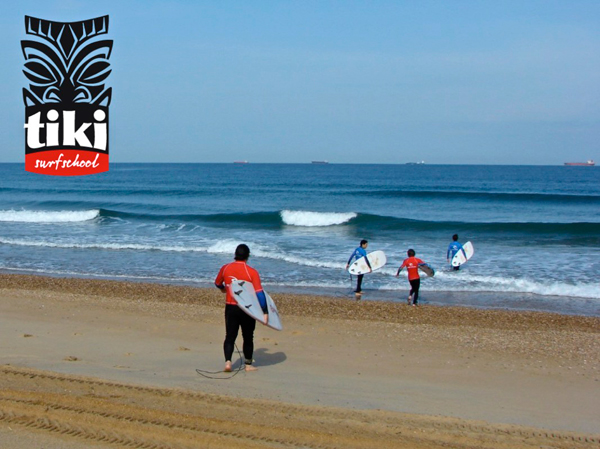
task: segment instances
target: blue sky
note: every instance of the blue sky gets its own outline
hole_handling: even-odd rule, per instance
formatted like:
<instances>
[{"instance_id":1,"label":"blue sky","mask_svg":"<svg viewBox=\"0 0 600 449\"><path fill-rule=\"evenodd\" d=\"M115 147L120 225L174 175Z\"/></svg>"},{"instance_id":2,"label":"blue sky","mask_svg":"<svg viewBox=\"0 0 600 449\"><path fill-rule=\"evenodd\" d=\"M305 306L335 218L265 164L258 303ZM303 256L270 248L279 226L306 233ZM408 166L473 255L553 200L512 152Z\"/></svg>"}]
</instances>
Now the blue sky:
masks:
<instances>
[{"instance_id":1,"label":"blue sky","mask_svg":"<svg viewBox=\"0 0 600 449\"><path fill-rule=\"evenodd\" d=\"M65 22L110 15L109 37L115 41L108 84L114 88L110 110L110 162L307 162L324 159L334 163L402 163L421 160L434 164L560 164L568 160L600 159L600 2L596 1L311 1L27 1L5 2L0 20L0 119L1 127L0 162L24 162L24 108L21 91L26 85L20 41L25 38L24 15Z\"/></svg>"}]
</instances>

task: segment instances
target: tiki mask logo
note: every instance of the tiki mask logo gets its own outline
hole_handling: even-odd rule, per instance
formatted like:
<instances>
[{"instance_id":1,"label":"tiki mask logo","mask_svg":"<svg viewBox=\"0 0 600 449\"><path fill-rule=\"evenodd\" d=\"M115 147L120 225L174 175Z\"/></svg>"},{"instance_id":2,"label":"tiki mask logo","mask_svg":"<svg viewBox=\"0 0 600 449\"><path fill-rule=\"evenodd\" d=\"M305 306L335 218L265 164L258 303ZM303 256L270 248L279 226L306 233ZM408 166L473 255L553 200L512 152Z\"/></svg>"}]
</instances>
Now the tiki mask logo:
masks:
<instances>
[{"instance_id":1,"label":"tiki mask logo","mask_svg":"<svg viewBox=\"0 0 600 449\"><path fill-rule=\"evenodd\" d=\"M108 171L109 130L108 125L112 88L106 87L105 82L111 72L109 61L113 41L98 38L108 32L108 16L77 22L66 23L56 22L25 16L26 35L34 36L34 40L22 40L21 45L25 59L23 71L29 82L29 89L23 88L23 98L25 105L25 167L27 171L44 174L65 176L84 175Z\"/></svg>"}]
</instances>

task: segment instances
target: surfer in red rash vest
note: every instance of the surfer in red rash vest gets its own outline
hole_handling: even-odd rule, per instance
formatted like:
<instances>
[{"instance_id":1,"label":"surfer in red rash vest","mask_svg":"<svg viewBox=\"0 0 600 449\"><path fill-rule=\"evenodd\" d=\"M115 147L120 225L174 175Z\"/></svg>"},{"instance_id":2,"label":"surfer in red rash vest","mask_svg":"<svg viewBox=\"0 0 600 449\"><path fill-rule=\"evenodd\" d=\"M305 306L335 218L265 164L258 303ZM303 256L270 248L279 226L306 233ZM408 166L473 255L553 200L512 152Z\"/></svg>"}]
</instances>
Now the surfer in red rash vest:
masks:
<instances>
[{"instance_id":1,"label":"surfer in red rash vest","mask_svg":"<svg viewBox=\"0 0 600 449\"><path fill-rule=\"evenodd\" d=\"M408 258L404 260L402 264L397 270L396 277L398 277L402 269L406 267L408 272L408 278L411 288L408 298L408 304L410 305L412 301L412 306L416 306L418 302L419 291L420 285L420 278L418 270L419 265L426 264L423 260L415 257L415 252L412 248L407 251Z\"/></svg>"},{"instance_id":2,"label":"surfer in red rash vest","mask_svg":"<svg viewBox=\"0 0 600 449\"><path fill-rule=\"evenodd\" d=\"M232 279L244 280L252 283L264 315L264 324L268 321L266 298L262 288L258 271L246 264L250 254L250 248L244 244L239 244L235 251L235 261L222 266L215 280L216 287L226 294L225 318L226 330L226 335L223 348L226 362L224 371L229 372L233 369L231 361L238 332L241 326L243 341L243 349L246 371L255 371L258 369L252 365L254 345L253 340L256 320L241 310L233 296L230 287Z\"/></svg>"}]
</instances>

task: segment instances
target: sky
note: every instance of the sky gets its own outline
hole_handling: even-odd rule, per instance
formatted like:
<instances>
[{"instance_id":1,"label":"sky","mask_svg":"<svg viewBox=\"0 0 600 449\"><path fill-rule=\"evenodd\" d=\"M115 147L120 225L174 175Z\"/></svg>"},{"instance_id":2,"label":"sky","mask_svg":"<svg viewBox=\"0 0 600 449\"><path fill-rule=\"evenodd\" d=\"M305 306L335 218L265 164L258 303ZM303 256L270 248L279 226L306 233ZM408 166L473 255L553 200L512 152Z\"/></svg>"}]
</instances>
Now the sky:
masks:
<instances>
[{"instance_id":1,"label":"sky","mask_svg":"<svg viewBox=\"0 0 600 449\"><path fill-rule=\"evenodd\" d=\"M306 163L316 159L336 163L401 163L423 161L429 164L513 164L554 165L569 161L600 160L600 2L579 0L327 1L191 1L126 1L4 1L0 18L0 132L0 162L23 162L25 153L23 88L27 86L20 43L25 37L24 15L60 22L72 22L109 15L109 39L114 40L108 84L113 90L110 111L110 162L196 162Z\"/></svg>"}]
</instances>

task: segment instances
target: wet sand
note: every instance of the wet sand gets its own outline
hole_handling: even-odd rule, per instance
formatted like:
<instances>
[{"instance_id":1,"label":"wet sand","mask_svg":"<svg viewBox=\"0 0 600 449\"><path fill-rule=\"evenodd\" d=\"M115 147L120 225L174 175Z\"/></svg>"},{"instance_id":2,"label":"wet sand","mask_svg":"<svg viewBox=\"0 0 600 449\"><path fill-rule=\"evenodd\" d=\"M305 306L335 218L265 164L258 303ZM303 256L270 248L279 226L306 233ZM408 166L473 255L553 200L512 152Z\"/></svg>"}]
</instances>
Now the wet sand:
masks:
<instances>
[{"instance_id":1,"label":"wet sand","mask_svg":"<svg viewBox=\"0 0 600 449\"><path fill-rule=\"evenodd\" d=\"M75 449L93 447L392 447L439 448L597 447L600 443L600 318L541 313L426 306L415 308L402 304L281 294L273 294L285 322L283 333L258 325L255 340L256 373L222 374L223 297L216 289L0 274L0 448L43 447L47 449Z\"/></svg>"}]
</instances>

